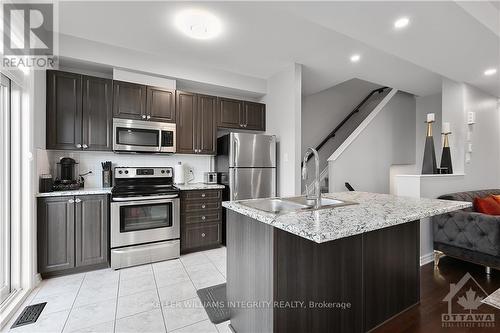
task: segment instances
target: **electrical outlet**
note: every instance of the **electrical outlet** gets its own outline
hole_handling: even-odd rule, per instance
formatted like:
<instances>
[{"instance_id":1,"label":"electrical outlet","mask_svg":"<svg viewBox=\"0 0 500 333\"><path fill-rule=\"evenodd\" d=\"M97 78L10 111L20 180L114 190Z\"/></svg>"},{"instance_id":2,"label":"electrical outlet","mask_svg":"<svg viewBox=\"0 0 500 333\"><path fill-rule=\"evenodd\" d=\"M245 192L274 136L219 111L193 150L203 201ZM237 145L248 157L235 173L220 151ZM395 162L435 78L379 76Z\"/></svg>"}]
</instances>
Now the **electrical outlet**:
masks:
<instances>
[{"instance_id":1,"label":"electrical outlet","mask_svg":"<svg viewBox=\"0 0 500 333\"><path fill-rule=\"evenodd\" d=\"M476 123L476 113L471 111L472 112L468 112L467 121L468 125L472 125Z\"/></svg>"}]
</instances>

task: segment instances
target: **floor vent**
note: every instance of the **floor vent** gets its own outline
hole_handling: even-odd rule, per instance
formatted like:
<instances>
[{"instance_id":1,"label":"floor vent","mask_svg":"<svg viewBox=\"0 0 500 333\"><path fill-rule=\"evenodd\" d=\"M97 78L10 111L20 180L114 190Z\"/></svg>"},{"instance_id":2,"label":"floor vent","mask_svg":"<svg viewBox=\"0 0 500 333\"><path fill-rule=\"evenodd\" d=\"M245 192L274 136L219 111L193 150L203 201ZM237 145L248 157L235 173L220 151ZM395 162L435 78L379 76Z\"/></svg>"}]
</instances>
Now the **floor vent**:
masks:
<instances>
[{"instance_id":1,"label":"floor vent","mask_svg":"<svg viewBox=\"0 0 500 333\"><path fill-rule=\"evenodd\" d=\"M36 304L28 306L27 306L19 316L11 328L15 328L17 327L26 325L31 324L36 322L44 308L47 303L45 302L43 303Z\"/></svg>"}]
</instances>

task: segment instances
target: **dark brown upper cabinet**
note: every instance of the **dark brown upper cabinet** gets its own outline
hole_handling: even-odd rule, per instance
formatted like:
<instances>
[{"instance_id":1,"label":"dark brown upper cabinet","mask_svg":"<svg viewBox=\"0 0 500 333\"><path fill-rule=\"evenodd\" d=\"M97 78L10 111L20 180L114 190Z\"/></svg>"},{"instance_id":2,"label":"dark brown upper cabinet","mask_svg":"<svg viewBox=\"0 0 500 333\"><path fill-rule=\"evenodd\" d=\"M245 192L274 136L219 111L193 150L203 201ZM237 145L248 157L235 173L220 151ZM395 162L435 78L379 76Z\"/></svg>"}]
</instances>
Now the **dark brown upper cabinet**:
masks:
<instances>
[{"instance_id":1,"label":"dark brown upper cabinet","mask_svg":"<svg viewBox=\"0 0 500 333\"><path fill-rule=\"evenodd\" d=\"M78 74L49 70L46 77L47 82L46 97L46 143L47 149L81 149L82 145L82 76Z\"/></svg>"},{"instance_id":2,"label":"dark brown upper cabinet","mask_svg":"<svg viewBox=\"0 0 500 333\"><path fill-rule=\"evenodd\" d=\"M86 150L103 151L107 151L112 150L112 80L87 76L83 76L83 87L82 138L82 149Z\"/></svg>"},{"instance_id":3,"label":"dark brown upper cabinet","mask_svg":"<svg viewBox=\"0 0 500 333\"><path fill-rule=\"evenodd\" d=\"M199 125L198 129L198 153L207 154L216 154L216 141L217 137L216 128L216 117L217 97L204 95L197 95L197 116Z\"/></svg>"},{"instance_id":4,"label":"dark brown upper cabinet","mask_svg":"<svg viewBox=\"0 0 500 333\"><path fill-rule=\"evenodd\" d=\"M217 102L217 98L213 96L201 95L186 92L176 91L177 147L177 153L194 154L215 154L216 150L216 129L215 114Z\"/></svg>"},{"instance_id":5,"label":"dark brown upper cabinet","mask_svg":"<svg viewBox=\"0 0 500 333\"><path fill-rule=\"evenodd\" d=\"M229 128L242 128L242 121L241 121L243 114L243 101L225 98L219 97L218 101L217 124L218 127Z\"/></svg>"},{"instance_id":6,"label":"dark brown upper cabinet","mask_svg":"<svg viewBox=\"0 0 500 333\"><path fill-rule=\"evenodd\" d=\"M195 148L197 144L195 138L195 131L196 125L195 121L196 105L196 95L192 93L177 91L176 94L176 117L177 121L176 126L177 145L176 150L177 153L184 153L191 154L196 153Z\"/></svg>"},{"instance_id":7,"label":"dark brown upper cabinet","mask_svg":"<svg viewBox=\"0 0 500 333\"><path fill-rule=\"evenodd\" d=\"M247 129L248 130L265 131L265 105L260 103L242 101L220 97L218 100L217 121L217 126L221 128Z\"/></svg>"},{"instance_id":8,"label":"dark brown upper cabinet","mask_svg":"<svg viewBox=\"0 0 500 333\"><path fill-rule=\"evenodd\" d=\"M47 149L72 150L93 150L106 151L112 149L112 80L59 71L47 71L47 122L46 127Z\"/></svg>"},{"instance_id":9,"label":"dark brown upper cabinet","mask_svg":"<svg viewBox=\"0 0 500 333\"><path fill-rule=\"evenodd\" d=\"M244 129L250 130L265 131L266 127L266 123L265 122L266 118L265 109L265 104L250 102L244 102Z\"/></svg>"},{"instance_id":10,"label":"dark brown upper cabinet","mask_svg":"<svg viewBox=\"0 0 500 333\"><path fill-rule=\"evenodd\" d=\"M157 87L152 87L148 86L146 92L147 90L147 96L146 119L148 120L164 122L171 122L175 123L175 90L168 89Z\"/></svg>"},{"instance_id":11,"label":"dark brown upper cabinet","mask_svg":"<svg viewBox=\"0 0 500 333\"><path fill-rule=\"evenodd\" d=\"M147 116L146 111L146 86L122 81L114 81L113 88L114 93L113 104L113 116L120 118L133 119L146 120Z\"/></svg>"}]
</instances>

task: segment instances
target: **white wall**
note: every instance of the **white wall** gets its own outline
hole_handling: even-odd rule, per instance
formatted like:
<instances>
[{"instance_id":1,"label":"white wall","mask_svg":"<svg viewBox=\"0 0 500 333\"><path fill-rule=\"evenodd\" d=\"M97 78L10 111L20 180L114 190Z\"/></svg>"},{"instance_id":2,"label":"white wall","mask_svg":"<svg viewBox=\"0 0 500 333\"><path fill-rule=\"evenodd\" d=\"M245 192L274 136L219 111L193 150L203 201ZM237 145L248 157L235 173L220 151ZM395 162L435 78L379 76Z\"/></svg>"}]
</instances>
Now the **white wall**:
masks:
<instances>
[{"instance_id":1,"label":"white wall","mask_svg":"<svg viewBox=\"0 0 500 333\"><path fill-rule=\"evenodd\" d=\"M274 75L268 79L268 92L263 101L266 105L266 134L276 135L278 143L278 168L277 172L278 184L278 195L284 196L300 194L300 183L301 133L301 94L302 66L298 64L294 64L283 71Z\"/></svg>"},{"instance_id":2,"label":"white wall","mask_svg":"<svg viewBox=\"0 0 500 333\"><path fill-rule=\"evenodd\" d=\"M308 96L303 96L301 117L302 125L302 145L301 152L303 156L307 147L316 147L371 91L382 86L358 79L351 79L328 89ZM349 122L345 124L341 130L343 133L338 133L335 138L330 139L319 152L320 158L320 170L323 170L327 164L327 159L333 152L358 125L366 116L362 111L351 118ZM365 109L370 112L370 107Z\"/></svg>"},{"instance_id":3,"label":"white wall","mask_svg":"<svg viewBox=\"0 0 500 333\"><path fill-rule=\"evenodd\" d=\"M437 165L439 166L440 164L442 148L442 137L441 133L442 121L442 102L441 93L437 94L427 96L416 97L416 169L419 174L422 169L423 156L427 129L426 118L428 113L435 113L435 123L432 124L433 130L433 135L436 155Z\"/></svg>"},{"instance_id":4,"label":"white wall","mask_svg":"<svg viewBox=\"0 0 500 333\"><path fill-rule=\"evenodd\" d=\"M450 142L454 172L454 175L398 175L394 177L396 195L432 198L436 198L444 194L463 191L496 188L500 188L500 111L499 102L497 98L467 84L455 82L444 78L442 96L442 122L450 122L452 132ZM433 243L432 226L429 219L422 219L421 224L421 257L430 260L433 249ZM469 110L476 112L476 124L470 127L466 124L466 114ZM466 147L468 142L472 142L473 150L469 162L466 162ZM441 147L436 154L441 155ZM471 131L469 141L468 134L469 130ZM417 163L417 170L420 170Z\"/></svg>"},{"instance_id":5,"label":"white wall","mask_svg":"<svg viewBox=\"0 0 500 333\"><path fill-rule=\"evenodd\" d=\"M193 170L194 178L193 182L202 182L204 173L213 170L213 156L185 155L180 154L170 155L140 154L118 154L110 152L80 152L58 151L48 151L41 149L37 150L38 170L39 174L46 173L50 173L54 179L57 175L57 167L56 163L63 157L70 157L75 159L79 164L76 171L82 174L92 170L92 174L85 176L85 187L90 188L102 187L101 173L102 169L101 162L110 161L113 163L113 167L119 166L124 167L174 167L178 162L182 162L185 167L186 178L189 179L189 170Z\"/></svg>"},{"instance_id":6,"label":"white wall","mask_svg":"<svg viewBox=\"0 0 500 333\"><path fill-rule=\"evenodd\" d=\"M349 146L343 152L337 159L329 162L329 192L345 191L344 183L349 182L356 190L379 193L390 193L390 167L395 164L415 164L415 96L402 92L398 92Z\"/></svg>"},{"instance_id":7,"label":"white wall","mask_svg":"<svg viewBox=\"0 0 500 333\"><path fill-rule=\"evenodd\" d=\"M465 114L466 110L465 103L465 84L456 82L448 79L443 79L442 88L442 121L450 123L452 133L449 138L453 165L453 169L454 173L464 173L465 165L465 152L466 130L467 126L465 122Z\"/></svg>"},{"instance_id":8,"label":"white wall","mask_svg":"<svg viewBox=\"0 0 500 333\"><path fill-rule=\"evenodd\" d=\"M169 77L189 80L197 82L262 94L266 94L267 86L265 79L257 78L225 71L208 68L199 63L175 63L168 59L150 54L97 42L66 35L60 35L59 42L59 56L114 67L127 69Z\"/></svg>"}]
</instances>

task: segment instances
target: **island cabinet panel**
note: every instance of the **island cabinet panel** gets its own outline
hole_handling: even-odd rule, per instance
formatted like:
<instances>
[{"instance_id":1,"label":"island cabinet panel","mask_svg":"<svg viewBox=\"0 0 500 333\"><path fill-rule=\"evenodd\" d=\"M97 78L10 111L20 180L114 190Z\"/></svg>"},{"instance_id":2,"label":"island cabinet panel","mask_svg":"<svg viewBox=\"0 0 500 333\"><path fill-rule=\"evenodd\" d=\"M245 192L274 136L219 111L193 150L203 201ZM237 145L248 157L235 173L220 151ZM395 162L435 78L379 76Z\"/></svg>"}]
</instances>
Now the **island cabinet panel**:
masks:
<instances>
[{"instance_id":1,"label":"island cabinet panel","mask_svg":"<svg viewBox=\"0 0 500 333\"><path fill-rule=\"evenodd\" d=\"M303 303L296 307L274 307L274 332L359 332L363 332L362 245L361 235L353 236L335 241L318 244L279 229L274 229L274 300L278 302L286 302L291 305L298 301ZM349 304L349 308L342 308L341 303Z\"/></svg>"},{"instance_id":2,"label":"island cabinet panel","mask_svg":"<svg viewBox=\"0 0 500 333\"><path fill-rule=\"evenodd\" d=\"M262 332L367 332L419 302L419 222L415 221L321 243L317 243L228 209L227 214L227 298L230 303L231 325L237 333ZM257 307L244 307L249 302L259 302ZM244 302L242 306L235 306L239 302Z\"/></svg>"},{"instance_id":3,"label":"island cabinet panel","mask_svg":"<svg viewBox=\"0 0 500 333\"><path fill-rule=\"evenodd\" d=\"M407 308L418 303L420 298L419 261L420 244L419 239L419 225L418 221L370 232L363 235L364 249L364 286L365 294L364 298L365 310L365 331L372 329Z\"/></svg>"},{"instance_id":4,"label":"island cabinet panel","mask_svg":"<svg viewBox=\"0 0 500 333\"><path fill-rule=\"evenodd\" d=\"M231 325L237 333L273 332L273 311L272 306L266 306L243 308L245 304L252 302L270 302L274 301L273 292L273 275L274 271L273 262L273 227L259 222L230 210L227 210L227 268L227 299L235 304L241 301L242 306L230 307Z\"/></svg>"}]
</instances>

